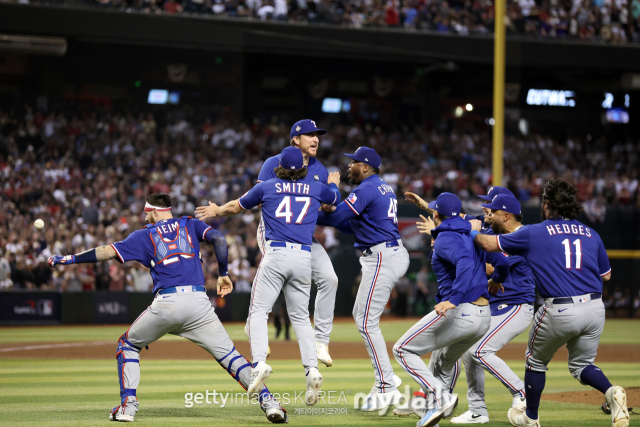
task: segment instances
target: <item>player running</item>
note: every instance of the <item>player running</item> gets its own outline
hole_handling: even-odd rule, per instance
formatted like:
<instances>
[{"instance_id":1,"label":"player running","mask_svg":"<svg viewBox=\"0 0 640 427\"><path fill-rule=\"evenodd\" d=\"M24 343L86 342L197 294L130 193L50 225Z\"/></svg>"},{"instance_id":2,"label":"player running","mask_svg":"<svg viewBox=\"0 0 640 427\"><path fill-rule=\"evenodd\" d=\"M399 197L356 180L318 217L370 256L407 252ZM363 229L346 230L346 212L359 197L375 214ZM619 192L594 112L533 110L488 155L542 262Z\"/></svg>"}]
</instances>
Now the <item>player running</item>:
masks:
<instances>
[{"instance_id":1,"label":"player running","mask_svg":"<svg viewBox=\"0 0 640 427\"><path fill-rule=\"evenodd\" d=\"M319 361L328 367L332 366L333 362L330 356L328 346L333 325L335 302L338 284L338 279L326 250L314 237L311 246L312 284L317 285L317 292L314 309L314 327L317 356ZM328 172L326 167L316 158L320 135L326 134L326 130L317 128L314 121L306 119L297 122L292 126L290 134L290 145L298 148L302 151L304 163L309 172L300 182L317 182L328 184ZM279 166L280 154L269 158L265 161L258 175L258 183L277 178L274 169ZM265 254L265 227L264 222L261 218L257 234L257 239L261 253Z\"/></svg>"},{"instance_id":2,"label":"player running","mask_svg":"<svg viewBox=\"0 0 640 427\"><path fill-rule=\"evenodd\" d=\"M529 264L522 256L510 256L500 253L487 253L487 263L497 266L489 282L491 317L491 324L488 332L463 355L467 379L469 410L461 415L450 420L454 424L489 423L489 417L484 397L485 369L505 386L513 396L512 408L526 408L524 382L495 353L530 326L533 315L533 302L535 298L535 282ZM506 194L500 194L495 196L492 202L481 206L489 211L488 219L495 234L508 234L516 231L522 227L521 205L516 198ZM508 275L501 274L501 264L507 267Z\"/></svg>"},{"instance_id":3,"label":"player running","mask_svg":"<svg viewBox=\"0 0 640 427\"><path fill-rule=\"evenodd\" d=\"M308 310L311 282L312 237L321 204L336 204L340 198L338 187L339 176L337 172L329 175L327 180L331 187L319 182L311 182L302 180L310 170L304 166L302 151L295 147L287 147L281 152L275 178L259 183L239 199L231 201L221 207L214 205L200 207L196 210L198 218L208 218L218 216L232 216L262 204L262 212L265 229L265 253L253 284L248 323L248 331L253 361L257 362L251 373L251 381L247 391L250 398L260 392L262 382L271 375L272 369L266 362L268 343L268 316L281 291L284 291L289 316L298 340L307 383L306 404L310 406L317 404L323 378L319 372L313 330L310 323Z\"/></svg>"},{"instance_id":4,"label":"player running","mask_svg":"<svg viewBox=\"0 0 640 427\"><path fill-rule=\"evenodd\" d=\"M225 238L213 228L200 221L189 217L173 218L171 211L171 197L163 193L156 193L147 197L144 211L147 224L143 229L133 232L123 241L99 247L74 255L61 256L56 254L48 259L50 266L106 261L114 258L122 262L137 261L148 268L153 279L154 301L119 339L116 354L120 387L121 404L111 410L109 417L111 421L133 422L139 407L136 392L140 379L139 354L141 349L167 334L181 336L197 344L211 354L225 370L247 390L249 384L251 363L238 352L211 305L204 288L205 282L200 257L200 241L213 244L219 266L218 295L223 297L231 292L233 287L227 273L227 246ZM274 423L288 423L288 416L264 384L260 384L259 401L269 420Z\"/></svg>"},{"instance_id":5,"label":"player running","mask_svg":"<svg viewBox=\"0 0 640 427\"><path fill-rule=\"evenodd\" d=\"M602 392L611 410L612 427L627 427L629 423L626 393L622 387L612 385L602 371L593 364L605 321L605 309L601 297L603 282L611 278L611 269L605 248L599 234L574 219L582 212L582 206L576 198L576 189L562 179L552 179L545 184L541 212L544 219L543 223L521 227L518 231L506 235L488 236L479 233L480 221L472 221L474 243L486 251L520 255L528 261L538 284L538 291L546 301L536 314L530 330L525 363L526 410L521 407L511 408L508 412L508 420L516 427L532 427L540 425L538 410L548 364L560 346L567 345L569 370L575 379Z\"/></svg>"},{"instance_id":6,"label":"player running","mask_svg":"<svg viewBox=\"0 0 640 427\"><path fill-rule=\"evenodd\" d=\"M437 305L434 310L409 329L396 343L393 348L395 358L405 371L415 379L428 397L429 403L417 426L433 427L443 418L451 415L458 402L458 396L451 394L458 376L460 357L486 333L490 325L490 314L485 267L485 255L475 247L469 234L471 228L468 222L460 218L461 201L455 194L443 193L428 206L433 212L433 225L437 226L429 232L435 239L431 264L438 281ZM406 415L412 403L408 402L407 407L396 408L396 415ZM433 351L428 368L420 357Z\"/></svg>"},{"instance_id":7,"label":"player running","mask_svg":"<svg viewBox=\"0 0 640 427\"><path fill-rule=\"evenodd\" d=\"M381 410L391 405L398 405L405 399L397 389L401 384L400 378L394 375L387 352L386 345L379 326L380 318L389 299L392 289L407 271L409 264L409 256L400 239L397 223L397 199L393 189L378 176L381 158L373 149L366 147L359 147L354 154L344 154L353 160L349 165L349 178L352 184L358 185L344 202L339 205L334 213L320 213L318 223L322 225L329 225L355 234L355 247L363 252L360 261L362 268L362 277L352 315L364 340L375 372L375 383L361 409L365 411Z\"/></svg>"}]
</instances>

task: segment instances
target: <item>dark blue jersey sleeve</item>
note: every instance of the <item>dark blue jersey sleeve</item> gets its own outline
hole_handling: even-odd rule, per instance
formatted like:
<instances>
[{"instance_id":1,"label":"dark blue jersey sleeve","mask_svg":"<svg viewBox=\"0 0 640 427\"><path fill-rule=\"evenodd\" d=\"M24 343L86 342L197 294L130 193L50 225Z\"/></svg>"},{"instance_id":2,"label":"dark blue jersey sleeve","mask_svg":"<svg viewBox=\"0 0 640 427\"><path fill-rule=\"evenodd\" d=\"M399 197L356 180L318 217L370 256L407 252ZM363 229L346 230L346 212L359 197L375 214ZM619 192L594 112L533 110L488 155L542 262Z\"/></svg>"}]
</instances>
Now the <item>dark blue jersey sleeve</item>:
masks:
<instances>
[{"instance_id":1,"label":"dark blue jersey sleeve","mask_svg":"<svg viewBox=\"0 0 640 427\"><path fill-rule=\"evenodd\" d=\"M372 196L371 191L373 191L372 187L364 185L360 185L348 196L344 203L357 215L361 215L372 200Z\"/></svg>"},{"instance_id":2,"label":"dark blue jersey sleeve","mask_svg":"<svg viewBox=\"0 0 640 427\"><path fill-rule=\"evenodd\" d=\"M346 201L339 204L334 212L330 213L327 213L323 211L318 212L318 217L317 224L319 225L337 227L346 221L349 221L357 216L350 206L347 205Z\"/></svg>"},{"instance_id":3,"label":"dark blue jersey sleeve","mask_svg":"<svg viewBox=\"0 0 640 427\"><path fill-rule=\"evenodd\" d=\"M451 233L440 234L436 240L434 250L450 263L456 266L456 277L452 285L452 293L448 300L455 305L459 305L462 298L467 291L469 284L473 282L473 260L470 254L466 251L462 236Z\"/></svg>"},{"instance_id":4,"label":"dark blue jersey sleeve","mask_svg":"<svg viewBox=\"0 0 640 427\"><path fill-rule=\"evenodd\" d=\"M350 224L350 221L346 221L334 227L342 233L354 235L355 233Z\"/></svg>"},{"instance_id":5,"label":"dark blue jersey sleeve","mask_svg":"<svg viewBox=\"0 0 640 427\"><path fill-rule=\"evenodd\" d=\"M277 155L266 160L263 165L259 173L258 178L258 183L266 181L271 179L278 178L273 170L279 166L279 161Z\"/></svg>"},{"instance_id":6,"label":"dark blue jersey sleeve","mask_svg":"<svg viewBox=\"0 0 640 427\"><path fill-rule=\"evenodd\" d=\"M338 189L335 184L325 185L327 184L322 184L321 187L320 202L322 203L336 205L340 200L340 194Z\"/></svg>"},{"instance_id":7,"label":"dark blue jersey sleeve","mask_svg":"<svg viewBox=\"0 0 640 427\"><path fill-rule=\"evenodd\" d=\"M258 183L250 190L241 197L238 201L239 204L242 209L247 210L257 206L261 203L263 196L263 187L262 183Z\"/></svg>"},{"instance_id":8,"label":"dark blue jersey sleeve","mask_svg":"<svg viewBox=\"0 0 640 427\"><path fill-rule=\"evenodd\" d=\"M606 275L611 272L611 269L607 253L602 240L600 240L598 247L598 264L600 275L601 277Z\"/></svg>"},{"instance_id":9,"label":"dark blue jersey sleeve","mask_svg":"<svg viewBox=\"0 0 640 427\"><path fill-rule=\"evenodd\" d=\"M144 229L135 231L128 236L123 241L117 242L111 245L116 252L118 259L123 263L129 261L137 261L148 268L152 267L150 262L154 256L153 245L149 230L145 228Z\"/></svg>"},{"instance_id":10,"label":"dark blue jersey sleeve","mask_svg":"<svg viewBox=\"0 0 640 427\"><path fill-rule=\"evenodd\" d=\"M495 237L500 250L510 255L521 255L525 258L530 248L530 234L531 226L526 226L515 232L504 235L499 235Z\"/></svg>"},{"instance_id":11,"label":"dark blue jersey sleeve","mask_svg":"<svg viewBox=\"0 0 640 427\"><path fill-rule=\"evenodd\" d=\"M494 267L494 272L491 278L494 282L500 283L504 283L508 277L509 269L509 262L507 257L502 253L496 253L486 252L486 261Z\"/></svg>"},{"instance_id":12,"label":"dark blue jersey sleeve","mask_svg":"<svg viewBox=\"0 0 640 427\"><path fill-rule=\"evenodd\" d=\"M206 231L205 239L204 240L208 242L213 244L219 269L219 276L228 276L228 249L226 240L224 236L216 230L210 227Z\"/></svg>"}]
</instances>

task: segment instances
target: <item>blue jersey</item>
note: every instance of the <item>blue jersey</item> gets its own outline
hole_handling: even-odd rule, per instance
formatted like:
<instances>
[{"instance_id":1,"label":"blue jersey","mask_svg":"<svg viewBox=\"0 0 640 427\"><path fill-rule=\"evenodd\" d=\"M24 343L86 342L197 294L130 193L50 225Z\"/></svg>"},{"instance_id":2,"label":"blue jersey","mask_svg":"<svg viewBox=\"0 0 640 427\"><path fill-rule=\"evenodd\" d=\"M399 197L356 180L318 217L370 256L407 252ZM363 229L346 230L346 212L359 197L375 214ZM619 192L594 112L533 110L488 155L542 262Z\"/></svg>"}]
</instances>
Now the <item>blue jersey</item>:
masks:
<instances>
[{"instance_id":1,"label":"blue jersey","mask_svg":"<svg viewBox=\"0 0 640 427\"><path fill-rule=\"evenodd\" d=\"M565 297L602 292L602 277L611 271L606 251L599 235L593 230L575 220L557 219L550 219L539 224L524 226L515 232L497 236L497 244L504 253L515 255L520 255L527 260L537 281L540 295L545 298L554 297Z\"/></svg>"},{"instance_id":2,"label":"blue jersey","mask_svg":"<svg viewBox=\"0 0 640 427\"><path fill-rule=\"evenodd\" d=\"M310 157L308 166L307 167L309 171L306 177L296 182L318 182L327 184L328 176L328 172L325 166L314 157ZM278 167L280 162L280 154L269 158L265 161L258 175L258 183L277 178L274 169Z\"/></svg>"},{"instance_id":3,"label":"blue jersey","mask_svg":"<svg viewBox=\"0 0 640 427\"><path fill-rule=\"evenodd\" d=\"M436 302L448 301L455 305L473 302L482 297L489 299L488 286L486 275L485 252L475 245L469 234L471 230L470 223L458 217L453 217L444 220L439 226L432 231L432 236L436 239L432 252L432 267L438 282L438 293L436 297Z\"/></svg>"},{"instance_id":4,"label":"blue jersey","mask_svg":"<svg viewBox=\"0 0 640 427\"><path fill-rule=\"evenodd\" d=\"M240 206L246 210L262 204L262 215L265 226L265 235L267 240L297 243L311 246L319 209L322 204L334 204L339 201L338 188L333 189L325 184L309 181L291 181L276 178L259 183L239 199Z\"/></svg>"},{"instance_id":5,"label":"blue jersey","mask_svg":"<svg viewBox=\"0 0 640 427\"><path fill-rule=\"evenodd\" d=\"M486 261L496 267L496 273L499 266L503 265L507 267L509 274L505 277L497 277L495 272L492 278L495 282L502 283L504 288L504 293L501 291L494 295L490 295L490 301L492 309L502 304L518 304L533 303L535 300L535 282L533 273L528 263L522 256L516 255L511 256L503 253L487 253Z\"/></svg>"},{"instance_id":6,"label":"blue jersey","mask_svg":"<svg viewBox=\"0 0 640 427\"><path fill-rule=\"evenodd\" d=\"M476 216L472 216L467 214L461 214L460 216L464 219L468 221L475 220L479 220L482 222L481 231L479 231L483 234L493 235L494 233L493 229L492 229L491 225L487 224L484 222L485 216L484 214Z\"/></svg>"},{"instance_id":7,"label":"blue jersey","mask_svg":"<svg viewBox=\"0 0 640 427\"><path fill-rule=\"evenodd\" d=\"M362 250L379 244L400 239L397 222L397 198L392 188L377 175L373 175L363 180L353 191L344 202L356 216L349 221L355 236L355 247Z\"/></svg>"},{"instance_id":8,"label":"blue jersey","mask_svg":"<svg viewBox=\"0 0 640 427\"><path fill-rule=\"evenodd\" d=\"M200 241L204 241L206 232L212 228L202 221L195 219L188 219L184 221L186 230L182 229L185 234L179 235L181 218L173 218L159 221L155 224L133 232L124 240L111 245L122 263L129 261L137 261L149 269L154 283L153 292L163 289L177 286L198 285L204 286L205 282L200 259Z\"/></svg>"}]
</instances>

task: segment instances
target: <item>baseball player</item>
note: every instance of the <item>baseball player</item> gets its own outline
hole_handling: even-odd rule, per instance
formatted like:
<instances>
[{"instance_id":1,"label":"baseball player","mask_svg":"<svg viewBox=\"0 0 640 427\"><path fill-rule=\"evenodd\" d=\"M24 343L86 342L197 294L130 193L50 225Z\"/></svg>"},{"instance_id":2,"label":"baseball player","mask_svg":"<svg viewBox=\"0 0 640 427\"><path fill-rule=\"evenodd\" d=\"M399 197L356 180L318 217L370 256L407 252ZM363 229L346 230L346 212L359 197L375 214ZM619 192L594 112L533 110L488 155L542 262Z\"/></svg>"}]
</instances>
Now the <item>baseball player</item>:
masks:
<instances>
[{"instance_id":1,"label":"baseball player","mask_svg":"<svg viewBox=\"0 0 640 427\"><path fill-rule=\"evenodd\" d=\"M344 154L353 160L349 165L349 180L357 186L345 201L338 206L333 213L320 212L319 224L341 227L348 221L346 227L351 229L355 235L355 247L363 252L360 261L362 268L362 276L353 311L353 315L360 333L364 340L375 372L375 384L362 406L362 411L376 411L402 402L404 398L397 389L401 383L400 378L394 375L387 352L385 341L380 330L379 321L395 284L403 277L409 267L409 256L400 239L397 223L397 199L393 189L378 176L381 158L374 150L368 147L359 147L354 154Z\"/></svg>"},{"instance_id":2,"label":"baseball player","mask_svg":"<svg viewBox=\"0 0 640 427\"><path fill-rule=\"evenodd\" d=\"M286 147L279 156L279 166L275 171L278 178L259 183L239 199L231 201L219 208L215 205L197 208L198 217L232 216L262 204L262 213L265 225L265 254L253 284L248 323L248 332L253 360L257 363L252 371L248 393L251 398L260 392L263 381L270 376L272 369L266 362L268 342L268 316L281 291L284 291L288 311L299 345L307 383L306 403L310 406L317 404L323 379L318 370L314 334L310 323L308 310L311 281L311 247L313 233L321 204L335 204L340 198L337 186L340 177L337 172L329 175L328 180L331 186L318 182L303 181L310 170L304 166L302 151L295 147Z\"/></svg>"},{"instance_id":3,"label":"baseball player","mask_svg":"<svg viewBox=\"0 0 640 427\"><path fill-rule=\"evenodd\" d=\"M156 193L147 197L144 211L147 224L143 229L133 232L123 241L95 248L79 254L66 256L54 255L48 261L50 266L106 261L114 258L122 262L137 261L149 268L153 281L154 301L119 339L116 354L120 387L121 404L113 409L108 416L111 421L133 422L139 407L136 392L140 379L139 351L168 333L181 336L199 345L213 356L245 390L250 384L250 362L238 352L215 312L205 292L205 282L200 257L200 241L213 244L219 266L218 295L225 297L234 288L227 274L227 246L224 237L213 228L200 221L189 217L173 218L171 211L171 197L163 193ZM258 399L270 422L279 423L288 422L288 416L263 383Z\"/></svg>"},{"instance_id":4,"label":"baseball player","mask_svg":"<svg viewBox=\"0 0 640 427\"><path fill-rule=\"evenodd\" d=\"M314 311L314 327L317 356L319 361L329 367L333 364L328 347L333 324L334 312L338 280L327 252L317 240L313 238L311 249L312 284L317 285L317 292ZM290 134L290 145L299 148L302 152L305 166L309 169L306 177L301 179L305 182L318 182L327 184L328 172L326 168L316 157L319 141L318 135L326 134L326 130L317 128L315 121L305 119L297 122L292 126ZM279 155L268 158L264 163L258 177L258 183L277 178L274 169L278 167L280 159ZM261 219L257 233L257 239L261 253L265 253L265 223Z\"/></svg>"},{"instance_id":5,"label":"baseball player","mask_svg":"<svg viewBox=\"0 0 640 427\"><path fill-rule=\"evenodd\" d=\"M485 369L507 388L513 396L512 407L526 407L524 383L495 353L526 329L531 323L533 315L533 302L535 298L535 282L529 265L522 256L508 256L502 253L487 253L487 262L495 266L495 270L489 282L491 317L491 324L488 332L463 355L468 388L467 395L470 409L461 415L450 420L454 424L489 423L487 407L484 398ZM488 219L495 234L508 234L516 231L522 227L522 219L520 203L513 197L507 194L500 194L495 196L491 203L483 204L483 209L489 210ZM508 275L503 274L499 266L507 266Z\"/></svg>"},{"instance_id":6,"label":"baseball player","mask_svg":"<svg viewBox=\"0 0 640 427\"><path fill-rule=\"evenodd\" d=\"M474 246L469 233L471 229L469 223L460 217L461 201L455 194L443 193L428 206L433 212L433 224L437 227L429 232L435 239L432 260L432 266L438 281L437 304L434 311L428 314L407 331L396 343L393 348L395 358L405 371L414 378L429 397L429 405L417 426L433 427L443 418L451 415L458 402L458 396L451 394L458 376L456 370L459 358L487 332L491 322L485 268L485 254ZM433 351L428 368L420 357Z\"/></svg>"},{"instance_id":7,"label":"baseball player","mask_svg":"<svg viewBox=\"0 0 640 427\"><path fill-rule=\"evenodd\" d=\"M538 291L546 302L536 313L530 331L525 363L526 408L515 407L508 410L508 419L515 426L540 426L538 410L548 364L560 346L567 345L569 370L577 380L602 392L611 409L612 426L617 427L627 427L629 423L626 394L622 387L612 385L602 371L593 364L605 321L605 309L601 297L603 282L611 278L611 270L606 251L599 234L574 219L582 212L582 206L576 198L576 189L562 179L552 179L546 183L543 194L542 215L545 220L539 224L525 226L510 234L493 236L479 234L480 221L472 220L472 234L476 244L484 250L522 256L529 263L538 284Z\"/></svg>"}]
</instances>

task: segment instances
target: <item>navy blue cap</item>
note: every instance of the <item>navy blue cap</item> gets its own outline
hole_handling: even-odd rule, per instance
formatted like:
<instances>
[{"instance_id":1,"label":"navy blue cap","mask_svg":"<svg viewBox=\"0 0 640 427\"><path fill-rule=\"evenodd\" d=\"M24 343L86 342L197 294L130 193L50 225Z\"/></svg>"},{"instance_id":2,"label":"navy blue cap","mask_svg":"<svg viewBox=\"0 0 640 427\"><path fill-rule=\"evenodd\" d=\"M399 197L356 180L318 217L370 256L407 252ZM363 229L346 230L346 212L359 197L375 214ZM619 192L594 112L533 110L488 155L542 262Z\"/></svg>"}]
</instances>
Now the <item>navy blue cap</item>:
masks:
<instances>
[{"instance_id":1,"label":"navy blue cap","mask_svg":"<svg viewBox=\"0 0 640 427\"><path fill-rule=\"evenodd\" d=\"M365 163L374 168L379 168L381 163L381 159L374 149L365 146L361 146L353 154L343 153L348 157L356 161Z\"/></svg>"},{"instance_id":2,"label":"navy blue cap","mask_svg":"<svg viewBox=\"0 0 640 427\"><path fill-rule=\"evenodd\" d=\"M498 186L495 186L490 188L488 194L483 196L477 196L480 198L487 201L492 201L495 197L497 195L501 194L505 194L510 196L515 197L513 193L509 190L507 188Z\"/></svg>"},{"instance_id":3,"label":"navy blue cap","mask_svg":"<svg viewBox=\"0 0 640 427\"><path fill-rule=\"evenodd\" d=\"M455 194L444 192L439 195L436 200L429 203L429 208L435 210L442 215L449 217L456 217L460 215L461 209L461 200Z\"/></svg>"},{"instance_id":4,"label":"navy blue cap","mask_svg":"<svg viewBox=\"0 0 640 427\"><path fill-rule=\"evenodd\" d=\"M280 155L280 166L285 169L290 170L298 170L303 168L304 166L303 156L301 150L296 147L290 146L283 149Z\"/></svg>"},{"instance_id":5,"label":"navy blue cap","mask_svg":"<svg viewBox=\"0 0 640 427\"><path fill-rule=\"evenodd\" d=\"M292 126L290 134L291 138L298 135L316 132L320 135L326 134L328 132L326 130L317 128L315 121L309 119L305 119L297 122Z\"/></svg>"},{"instance_id":6,"label":"navy blue cap","mask_svg":"<svg viewBox=\"0 0 640 427\"><path fill-rule=\"evenodd\" d=\"M521 214L521 206L519 201L514 197L507 194L498 194L490 203L484 204L482 206L489 209L501 210L512 214L519 215Z\"/></svg>"}]
</instances>

